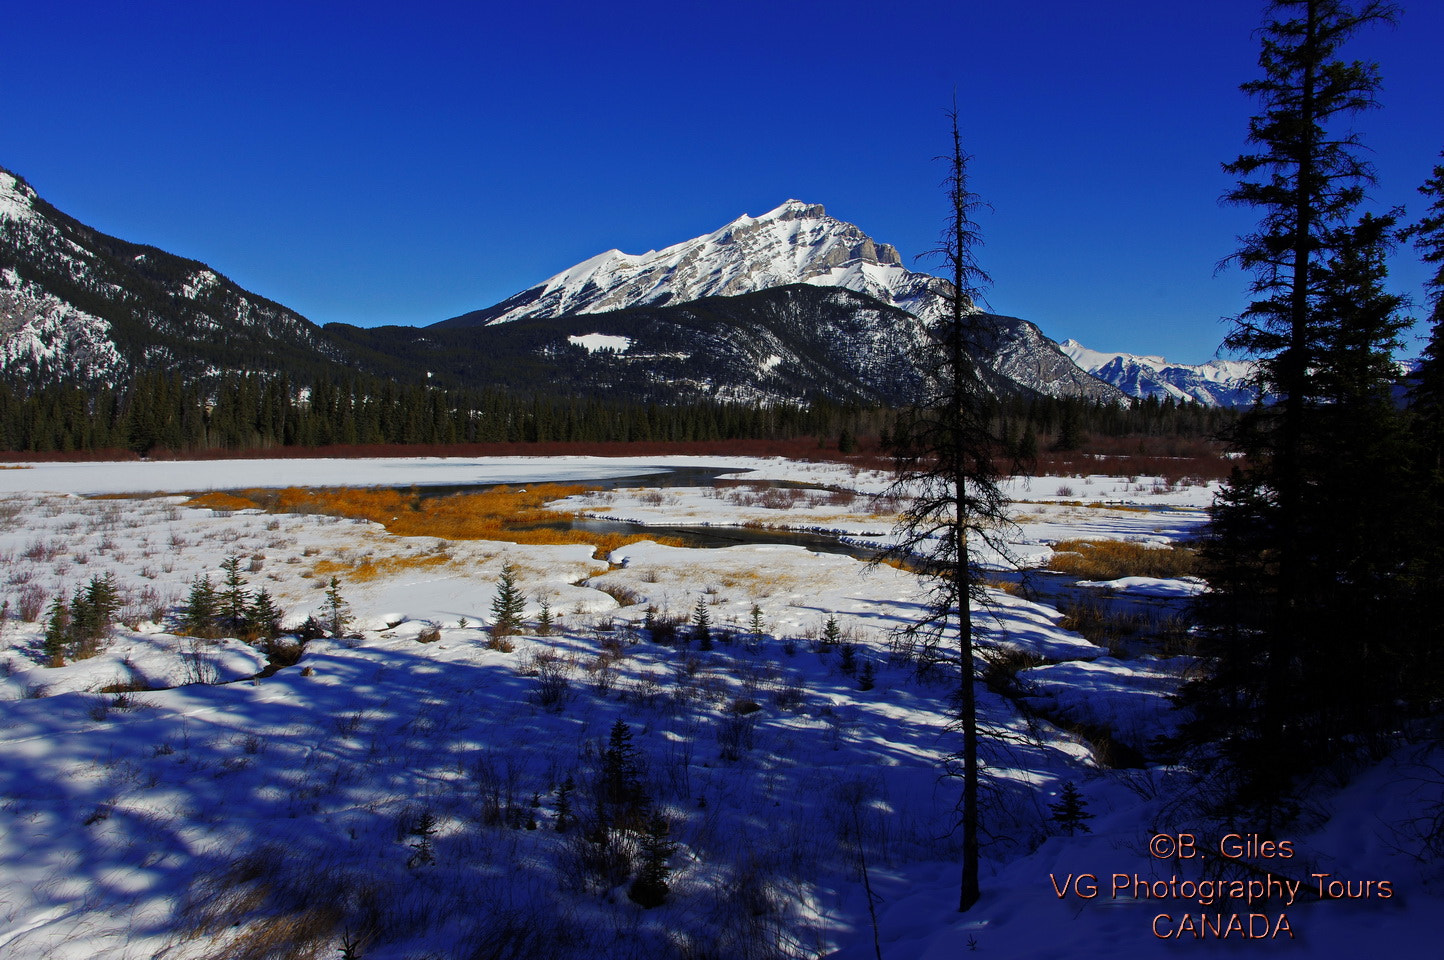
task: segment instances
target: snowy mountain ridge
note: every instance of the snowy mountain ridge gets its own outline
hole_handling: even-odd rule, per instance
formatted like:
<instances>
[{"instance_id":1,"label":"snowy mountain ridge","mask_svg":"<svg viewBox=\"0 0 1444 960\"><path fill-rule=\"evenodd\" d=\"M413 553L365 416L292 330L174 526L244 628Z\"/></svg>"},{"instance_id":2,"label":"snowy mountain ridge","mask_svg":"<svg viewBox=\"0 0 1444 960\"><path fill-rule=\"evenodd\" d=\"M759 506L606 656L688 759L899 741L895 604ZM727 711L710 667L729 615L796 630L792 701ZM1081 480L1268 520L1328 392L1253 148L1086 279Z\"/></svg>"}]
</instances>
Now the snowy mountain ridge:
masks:
<instances>
[{"instance_id":1,"label":"snowy mountain ridge","mask_svg":"<svg viewBox=\"0 0 1444 960\"><path fill-rule=\"evenodd\" d=\"M1216 406L1236 407L1252 405L1257 392L1251 384L1256 370L1251 362L1216 360L1196 365L1173 363L1160 356L1095 351L1070 338L1059 343L1061 350L1080 367L1133 397L1185 400Z\"/></svg>"},{"instance_id":2,"label":"snowy mountain ridge","mask_svg":"<svg viewBox=\"0 0 1444 960\"><path fill-rule=\"evenodd\" d=\"M573 393L665 403L700 400L803 402L813 395L854 402L906 403L920 386L931 343L926 325L946 313L948 282L904 267L897 250L815 205L791 200L760 216L743 216L704 236L638 255L607 250L495 306L423 328L319 328L294 312L241 288L205 264L103 234L52 207L19 176L0 168L0 373L17 384L118 386L142 371L159 370L197 381L229 371L284 372L302 381L340 365L406 382L425 369L449 386L560 384ZM995 389L1121 401L1120 391L1083 371L1032 323L1014 317L997 317L998 336L980 349L980 361ZM627 338L631 349L589 352L569 339L596 334Z\"/></svg>"},{"instance_id":3,"label":"snowy mountain ridge","mask_svg":"<svg viewBox=\"0 0 1444 960\"><path fill-rule=\"evenodd\" d=\"M598 254L493 307L445 322L451 325L496 324L529 317L550 317L692 301L711 296L730 296L797 283L844 287L918 314L929 303L941 280L905 269L895 247L874 241L858 227L826 215L824 206L791 200L756 218L745 214L714 232L637 256L614 249Z\"/></svg>"},{"instance_id":4,"label":"snowy mountain ridge","mask_svg":"<svg viewBox=\"0 0 1444 960\"><path fill-rule=\"evenodd\" d=\"M521 320L593 314L643 307L673 306L712 297L732 297L798 284L845 289L875 299L912 317L880 337L894 350L923 349L924 323L944 315L949 284L945 280L905 268L895 247L873 240L861 228L827 215L823 206L792 199L758 217L743 215L711 233L636 256L615 249L596 255L492 307L467 313L432 326L442 328L490 326ZM1121 394L1080 369L1031 323L1017 318L1001 317L1001 335L985 364L1027 389L1050 395L1080 395L1103 399L1121 399Z\"/></svg>"},{"instance_id":5,"label":"snowy mountain ridge","mask_svg":"<svg viewBox=\"0 0 1444 960\"><path fill-rule=\"evenodd\" d=\"M66 382L90 386L116 386L139 370L158 369L201 378L228 369L322 368L345 358L315 325L288 309L241 288L202 263L108 236L55 209L20 177L0 167L0 372L10 380L36 385Z\"/></svg>"}]
</instances>

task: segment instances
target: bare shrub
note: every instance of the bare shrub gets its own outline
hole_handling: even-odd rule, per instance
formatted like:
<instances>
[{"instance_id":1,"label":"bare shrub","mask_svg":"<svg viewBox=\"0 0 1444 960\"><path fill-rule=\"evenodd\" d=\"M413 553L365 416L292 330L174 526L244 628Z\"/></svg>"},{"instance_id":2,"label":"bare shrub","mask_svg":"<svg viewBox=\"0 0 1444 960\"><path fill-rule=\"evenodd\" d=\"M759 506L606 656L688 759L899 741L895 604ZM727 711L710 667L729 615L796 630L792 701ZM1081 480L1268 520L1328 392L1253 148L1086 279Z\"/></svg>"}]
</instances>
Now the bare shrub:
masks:
<instances>
[{"instance_id":1,"label":"bare shrub","mask_svg":"<svg viewBox=\"0 0 1444 960\"><path fill-rule=\"evenodd\" d=\"M752 711L730 710L723 714L716 728L716 736L721 752L722 759L731 762L736 762L753 747L756 719Z\"/></svg>"},{"instance_id":2,"label":"bare shrub","mask_svg":"<svg viewBox=\"0 0 1444 960\"><path fill-rule=\"evenodd\" d=\"M352 737L357 733L365 719L365 711L354 711L334 717L333 721L339 735L343 737Z\"/></svg>"},{"instance_id":3,"label":"bare shrub","mask_svg":"<svg viewBox=\"0 0 1444 960\"><path fill-rule=\"evenodd\" d=\"M26 583L20 590L17 597L16 612L20 620L27 622L37 622L43 614L48 596L46 590L38 584L32 583Z\"/></svg>"},{"instance_id":4,"label":"bare shrub","mask_svg":"<svg viewBox=\"0 0 1444 960\"><path fill-rule=\"evenodd\" d=\"M616 681L617 672L614 666L614 661L606 656L598 656L597 658L586 664L585 668L591 679L593 687L598 696L605 697L611 693Z\"/></svg>"},{"instance_id":5,"label":"bare shrub","mask_svg":"<svg viewBox=\"0 0 1444 960\"><path fill-rule=\"evenodd\" d=\"M547 653L537 656L535 663L537 674L537 687L536 698L539 705L549 712L561 712L571 695L568 665L554 654Z\"/></svg>"},{"instance_id":6,"label":"bare shrub","mask_svg":"<svg viewBox=\"0 0 1444 960\"><path fill-rule=\"evenodd\" d=\"M599 591L612 597L622 607L632 606L641 603L644 599L639 593L623 585L617 584L604 584L596 587Z\"/></svg>"},{"instance_id":7,"label":"bare shrub","mask_svg":"<svg viewBox=\"0 0 1444 960\"><path fill-rule=\"evenodd\" d=\"M981 678L990 690L1005 696L1023 696L1028 692L1019 681L1018 674L1024 670L1039 666L1045 662L1044 658L1032 652L1009 647L998 647L987 650L984 655L985 664L982 672Z\"/></svg>"},{"instance_id":8,"label":"bare shrub","mask_svg":"<svg viewBox=\"0 0 1444 960\"><path fill-rule=\"evenodd\" d=\"M49 541L37 539L31 542L22 553L22 557L29 560L43 562L49 562L59 555L63 549L62 545L57 541Z\"/></svg>"},{"instance_id":9,"label":"bare shrub","mask_svg":"<svg viewBox=\"0 0 1444 960\"><path fill-rule=\"evenodd\" d=\"M209 641L199 638L189 638L185 650L181 652L182 666L182 685L195 683L212 684L219 682L220 674L217 662Z\"/></svg>"},{"instance_id":10,"label":"bare shrub","mask_svg":"<svg viewBox=\"0 0 1444 960\"><path fill-rule=\"evenodd\" d=\"M774 705L783 710L795 711L801 709L806 701L806 692L799 684L789 684L773 692L772 697Z\"/></svg>"},{"instance_id":11,"label":"bare shrub","mask_svg":"<svg viewBox=\"0 0 1444 960\"><path fill-rule=\"evenodd\" d=\"M462 940L455 956L469 960L530 960L543 957L595 956L595 951L587 949L588 933L586 926L538 903L524 908L514 907L488 910Z\"/></svg>"},{"instance_id":12,"label":"bare shrub","mask_svg":"<svg viewBox=\"0 0 1444 960\"><path fill-rule=\"evenodd\" d=\"M1147 618L1141 615L1111 610L1107 604L1095 599L1060 604L1060 612L1064 615L1059 622L1060 627L1078 633L1091 642L1108 647L1112 650L1121 646L1123 640L1137 632L1147 622Z\"/></svg>"}]
</instances>

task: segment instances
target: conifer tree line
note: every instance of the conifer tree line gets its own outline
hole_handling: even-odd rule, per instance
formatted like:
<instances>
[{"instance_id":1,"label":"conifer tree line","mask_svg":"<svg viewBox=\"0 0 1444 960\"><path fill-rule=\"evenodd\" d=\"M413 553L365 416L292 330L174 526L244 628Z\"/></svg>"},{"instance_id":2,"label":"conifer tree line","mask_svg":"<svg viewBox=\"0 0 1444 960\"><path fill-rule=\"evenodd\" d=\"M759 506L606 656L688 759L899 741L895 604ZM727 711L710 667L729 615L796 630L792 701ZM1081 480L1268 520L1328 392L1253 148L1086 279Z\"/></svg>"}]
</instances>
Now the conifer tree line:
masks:
<instances>
[{"instance_id":1,"label":"conifer tree line","mask_svg":"<svg viewBox=\"0 0 1444 960\"><path fill-rule=\"evenodd\" d=\"M1207 760L1222 810L1256 812L1270 826L1289 820L1317 771L1377 755L1402 739L1429 736L1444 688L1433 603L1442 595L1439 452L1440 301L1444 276L1437 272L1428 286L1434 336L1405 402L1399 402L1393 357L1409 324L1405 298L1388 288L1386 258L1402 237L1412 238L1427 263L1444 262L1444 166L1421 188L1432 203L1418 222L1406 226L1402 211L1370 212L1366 192L1375 179L1349 118L1375 106L1381 83L1378 65L1348 59L1343 50L1359 31L1398 19L1398 6L1378 0L1275 0L1267 5L1259 62L1262 77L1243 86L1263 108L1249 123L1248 151L1224 167L1239 180L1224 199L1258 214L1256 231L1241 238L1232 260L1252 275L1252 301L1234 321L1225 345L1258 361L1259 386L1278 401L1249 411L1231 431L1231 443L1243 457L1215 504L1203 552L1211 588L1197 608L1212 657L1211 673L1185 687L1181 700L1193 713L1178 744Z\"/></svg>"},{"instance_id":2,"label":"conifer tree line","mask_svg":"<svg viewBox=\"0 0 1444 960\"><path fill-rule=\"evenodd\" d=\"M0 449L38 452L124 448L143 454L159 449L178 452L299 446L520 442L681 441L812 436L833 433L842 416L835 404L810 407L704 403L669 405L627 403L488 390L465 392L371 380L318 380L306 386L279 375L231 374L204 383L188 382L178 375L147 373L121 388L88 391L67 387L46 387L25 396L0 383Z\"/></svg>"},{"instance_id":3,"label":"conifer tree line","mask_svg":"<svg viewBox=\"0 0 1444 960\"><path fill-rule=\"evenodd\" d=\"M896 410L819 400L805 406L728 403L645 404L487 390L467 392L373 380L318 380L308 386L281 375L233 374L195 383L176 374L146 373L120 388L88 390L56 385L24 394L0 382L0 450L40 453L109 450L192 452L342 445L552 442L680 441L819 438L851 454L861 438L880 439L885 447L901 415ZM1211 437L1235 417L1231 411L1176 400L1151 398L1124 403L1041 396L995 397L989 414L1008 455L1026 457L1046 448L1075 449L1092 436Z\"/></svg>"}]
</instances>

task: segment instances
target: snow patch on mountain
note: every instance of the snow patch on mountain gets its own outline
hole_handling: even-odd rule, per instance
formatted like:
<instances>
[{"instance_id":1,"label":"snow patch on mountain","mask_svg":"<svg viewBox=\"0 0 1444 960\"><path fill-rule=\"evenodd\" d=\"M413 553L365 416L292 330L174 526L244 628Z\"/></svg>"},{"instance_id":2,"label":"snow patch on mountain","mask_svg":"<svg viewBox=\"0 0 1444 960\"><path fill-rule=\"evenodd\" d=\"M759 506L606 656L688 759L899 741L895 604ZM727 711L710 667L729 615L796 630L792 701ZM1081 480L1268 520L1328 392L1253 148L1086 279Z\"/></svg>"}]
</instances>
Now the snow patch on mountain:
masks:
<instances>
[{"instance_id":1,"label":"snow patch on mountain","mask_svg":"<svg viewBox=\"0 0 1444 960\"><path fill-rule=\"evenodd\" d=\"M632 339L626 336L592 333L592 334L568 336L568 341L574 345L583 347L590 353L595 353L602 350L609 350L621 353L626 352L632 344Z\"/></svg>"},{"instance_id":2,"label":"snow patch on mountain","mask_svg":"<svg viewBox=\"0 0 1444 960\"><path fill-rule=\"evenodd\" d=\"M19 178L0 168L0 220L24 221L36 217L32 206L36 195Z\"/></svg>"},{"instance_id":3,"label":"snow patch on mountain","mask_svg":"<svg viewBox=\"0 0 1444 960\"><path fill-rule=\"evenodd\" d=\"M23 280L12 270L0 272L0 370L8 377L31 379L42 382L78 377L90 385L116 386L125 370L124 360L110 335L110 324L104 319L91 315Z\"/></svg>"},{"instance_id":4,"label":"snow patch on mountain","mask_svg":"<svg viewBox=\"0 0 1444 960\"><path fill-rule=\"evenodd\" d=\"M1172 363L1160 356L1108 353L1089 349L1073 339L1066 339L1059 344L1060 349L1081 368L1134 397L1185 400L1213 406L1247 406L1254 402L1256 394L1252 381L1256 371L1252 362L1215 360L1199 365Z\"/></svg>"},{"instance_id":5,"label":"snow patch on mountain","mask_svg":"<svg viewBox=\"0 0 1444 960\"><path fill-rule=\"evenodd\" d=\"M212 270L207 269L194 272L182 285L182 295L190 300L198 299L221 284L220 278Z\"/></svg>"}]
</instances>

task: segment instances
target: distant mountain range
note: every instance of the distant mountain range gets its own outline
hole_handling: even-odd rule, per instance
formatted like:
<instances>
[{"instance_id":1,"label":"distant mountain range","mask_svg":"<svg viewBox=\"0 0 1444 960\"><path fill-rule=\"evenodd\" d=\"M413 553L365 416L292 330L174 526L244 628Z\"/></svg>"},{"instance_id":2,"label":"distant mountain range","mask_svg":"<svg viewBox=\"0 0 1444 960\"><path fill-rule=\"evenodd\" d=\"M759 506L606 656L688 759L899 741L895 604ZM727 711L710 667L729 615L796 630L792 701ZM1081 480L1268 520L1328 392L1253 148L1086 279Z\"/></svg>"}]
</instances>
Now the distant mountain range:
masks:
<instances>
[{"instance_id":1,"label":"distant mountain range","mask_svg":"<svg viewBox=\"0 0 1444 960\"><path fill-rule=\"evenodd\" d=\"M1133 397L1186 400L1213 406L1238 407L1252 405L1258 391L1250 384L1256 369L1249 362L1217 360L1198 365L1171 363L1161 357L1093 351L1070 338L1060 344L1062 351L1080 367Z\"/></svg>"},{"instance_id":2,"label":"distant mountain range","mask_svg":"<svg viewBox=\"0 0 1444 960\"><path fill-rule=\"evenodd\" d=\"M198 381L230 370L284 373L301 382L356 372L403 382L666 402L705 399L769 402L825 397L843 401L902 403L914 394L926 323L945 310L946 281L904 268L896 251L814 205L792 200L759 217L744 216L707 235L639 256L609 250L497 304L427 326L363 328L338 323L320 327L281 305L244 290L204 264L103 234L50 206L21 178L0 167L0 370L7 382L27 388L46 384L117 385L144 371L164 370ZM998 389L1107 400L1150 395L1153 379L1119 375L1108 363L1089 373L1076 360L1092 353L1074 345L1069 353L1024 319L999 316L1000 337L979 360ZM1191 389L1165 377L1183 396L1209 403L1228 402L1224 394ZM1157 358L1128 358L1139 371Z\"/></svg>"}]
</instances>

